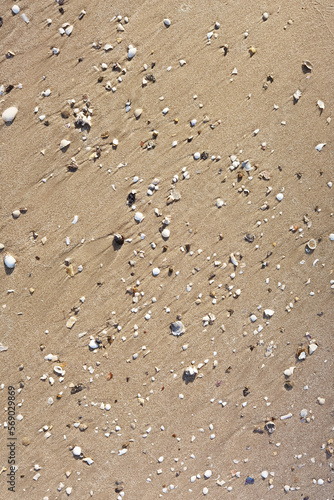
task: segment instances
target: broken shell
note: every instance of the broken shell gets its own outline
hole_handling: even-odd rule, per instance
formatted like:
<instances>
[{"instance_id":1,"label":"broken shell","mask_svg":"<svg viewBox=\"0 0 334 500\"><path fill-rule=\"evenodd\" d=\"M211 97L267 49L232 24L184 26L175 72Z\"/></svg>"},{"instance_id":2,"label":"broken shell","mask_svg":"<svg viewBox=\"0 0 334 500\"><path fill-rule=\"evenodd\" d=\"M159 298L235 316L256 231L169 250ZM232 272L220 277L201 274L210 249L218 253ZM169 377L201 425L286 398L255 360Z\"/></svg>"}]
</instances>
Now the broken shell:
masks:
<instances>
[{"instance_id":1,"label":"broken shell","mask_svg":"<svg viewBox=\"0 0 334 500\"><path fill-rule=\"evenodd\" d=\"M273 316L274 312L273 310L269 309L265 309L264 312L264 317L267 318L271 318Z\"/></svg>"},{"instance_id":2,"label":"broken shell","mask_svg":"<svg viewBox=\"0 0 334 500\"><path fill-rule=\"evenodd\" d=\"M291 367L287 369L283 371L285 372L283 372L286 377L290 377L292 375L295 368L294 366Z\"/></svg>"},{"instance_id":3,"label":"broken shell","mask_svg":"<svg viewBox=\"0 0 334 500\"><path fill-rule=\"evenodd\" d=\"M155 267L152 271L152 275L154 276L158 276L160 273L160 269L156 267L156 269Z\"/></svg>"},{"instance_id":4,"label":"broken shell","mask_svg":"<svg viewBox=\"0 0 334 500\"><path fill-rule=\"evenodd\" d=\"M119 233L115 233L114 236L114 241L119 245L123 245L124 241L124 237L120 234Z\"/></svg>"},{"instance_id":5,"label":"broken shell","mask_svg":"<svg viewBox=\"0 0 334 500\"><path fill-rule=\"evenodd\" d=\"M182 322L180 321L176 321L172 323L171 323L170 327L172 335L176 336L180 336L181 335L185 332L185 328Z\"/></svg>"},{"instance_id":6,"label":"broken shell","mask_svg":"<svg viewBox=\"0 0 334 500\"><path fill-rule=\"evenodd\" d=\"M312 251L317 247L317 243L315 239L310 239L307 244L307 248Z\"/></svg>"},{"instance_id":7,"label":"broken shell","mask_svg":"<svg viewBox=\"0 0 334 500\"><path fill-rule=\"evenodd\" d=\"M323 110L325 109L325 105L323 101L319 100L318 99L317 104L319 108L319 109Z\"/></svg>"},{"instance_id":8,"label":"broken shell","mask_svg":"<svg viewBox=\"0 0 334 500\"><path fill-rule=\"evenodd\" d=\"M267 430L269 434L273 433L276 429L276 427L274 423L275 422L270 421L265 424L266 431Z\"/></svg>"},{"instance_id":9,"label":"broken shell","mask_svg":"<svg viewBox=\"0 0 334 500\"><path fill-rule=\"evenodd\" d=\"M303 60L302 67L305 72L311 72L313 69L313 65L310 61L306 60L304 62Z\"/></svg>"},{"instance_id":10,"label":"broken shell","mask_svg":"<svg viewBox=\"0 0 334 500\"><path fill-rule=\"evenodd\" d=\"M129 46L128 55L128 59L132 59L135 55L137 51L137 49L131 45Z\"/></svg>"},{"instance_id":11,"label":"broken shell","mask_svg":"<svg viewBox=\"0 0 334 500\"><path fill-rule=\"evenodd\" d=\"M94 340L91 340L89 344L89 348L92 350L98 349L99 348L99 344L95 341L97 340L92 339Z\"/></svg>"},{"instance_id":12,"label":"broken shell","mask_svg":"<svg viewBox=\"0 0 334 500\"><path fill-rule=\"evenodd\" d=\"M13 122L15 118L18 111L18 108L17 108L13 106L8 108L2 113L2 118L5 123L9 123Z\"/></svg>"},{"instance_id":13,"label":"broken shell","mask_svg":"<svg viewBox=\"0 0 334 500\"><path fill-rule=\"evenodd\" d=\"M310 355L313 354L318 347L318 345L314 343L312 343L308 346L308 350Z\"/></svg>"},{"instance_id":14,"label":"broken shell","mask_svg":"<svg viewBox=\"0 0 334 500\"><path fill-rule=\"evenodd\" d=\"M113 49L113 47L110 43L106 43L108 44L105 44L104 48L105 52L107 52Z\"/></svg>"},{"instance_id":15,"label":"broken shell","mask_svg":"<svg viewBox=\"0 0 334 500\"><path fill-rule=\"evenodd\" d=\"M280 201L278 202L282 201L284 196L283 193L278 193L276 197L277 201Z\"/></svg>"},{"instance_id":16,"label":"broken shell","mask_svg":"<svg viewBox=\"0 0 334 500\"><path fill-rule=\"evenodd\" d=\"M66 372L61 366L57 365L53 367L55 368L53 369L55 374L62 376L64 376Z\"/></svg>"},{"instance_id":17,"label":"broken shell","mask_svg":"<svg viewBox=\"0 0 334 500\"><path fill-rule=\"evenodd\" d=\"M20 7L17 5L13 5L12 9L11 9L13 14L15 15L19 13L20 11Z\"/></svg>"},{"instance_id":18,"label":"broken shell","mask_svg":"<svg viewBox=\"0 0 334 500\"><path fill-rule=\"evenodd\" d=\"M7 268L12 269L14 268L16 264L16 260L12 255L8 254L7 253L4 257L4 263Z\"/></svg>"},{"instance_id":19,"label":"broken shell","mask_svg":"<svg viewBox=\"0 0 334 500\"><path fill-rule=\"evenodd\" d=\"M326 144L327 143L319 143L315 148L316 150L320 152Z\"/></svg>"},{"instance_id":20,"label":"broken shell","mask_svg":"<svg viewBox=\"0 0 334 500\"><path fill-rule=\"evenodd\" d=\"M293 95L294 101L297 102L298 102L298 101L300 98L302 94L302 92L298 89Z\"/></svg>"},{"instance_id":21,"label":"broken shell","mask_svg":"<svg viewBox=\"0 0 334 500\"><path fill-rule=\"evenodd\" d=\"M231 253L230 256L230 260L232 264L236 267L238 266L238 262L235 257L233 253Z\"/></svg>"},{"instance_id":22,"label":"broken shell","mask_svg":"<svg viewBox=\"0 0 334 500\"><path fill-rule=\"evenodd\" d=\"M144 215L142 213L138 212L137 211L134 217L135 221L139 223L143 221L144 217Z\"/></svg>"},{"instance_id":23,"label":"broken shell","mask_svg":"<svg viewBox=\"0 0 334 500\"><path fill-rule=\"evenodd\" d=\"M64 139L62 140L61 140L60 144L60 148L61 150L67 148L71 142L71 141Z\"/></svg>"},{"instance_id":24,"label":"broken shell","mask_svg":"<svg viewBox=\"0 0 334 500\"><path fill-rule=\"evenodd\" d=\"M139 119L143 111L143 109L142 108L138 108L134 111L134 115L136 119Z\"/></svg>"},{"instance_id":25,"label":"broken shell","mask_svg":"<svg viewBox=\"0 0 334 500\"><path fill-rule=\"evenodd\" d=\"M167 18L163 20L164 24L167 28L170 27L171 23L171 21Z\"/></svg>"}]
</instances>

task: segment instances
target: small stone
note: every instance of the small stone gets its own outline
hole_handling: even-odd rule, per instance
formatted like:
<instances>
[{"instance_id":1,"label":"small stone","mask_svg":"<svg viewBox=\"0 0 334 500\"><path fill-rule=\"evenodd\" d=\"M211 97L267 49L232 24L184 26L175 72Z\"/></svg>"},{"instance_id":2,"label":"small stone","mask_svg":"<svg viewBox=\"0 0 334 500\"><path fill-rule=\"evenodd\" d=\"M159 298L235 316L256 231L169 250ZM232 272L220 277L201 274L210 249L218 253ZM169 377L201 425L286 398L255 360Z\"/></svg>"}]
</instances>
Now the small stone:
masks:
<instances>
[{"instance_id":1,"label":"small stone","mask_svg":"<svg viewBox=\"0 0 334 500\"><path fill-rule=\"evenodd\" d=\"M319 397L318 396L317 401L319 405L324 405L325 403L325 398Z\"/></svg>"},{"instance_id":2,"label":"small stone","mask_svg":"<svg viewBox=\"0 0 334 500\"><path fill-rule=\"evenodd\" d=\"M209 479L212 475L212 471L210 470L206 470L204 473L204 477L205 479Z\"/></svg>"},{"instance_id":3,"label":"small stone","mask_svg":"<svg viewBox=\"0 0 334 500\"><path fill-rule=\"evenodd\" d=\"M170 230L167 228L165 228L161 233L162 238L166 240L169 238L170 234Z\"/></svg>"},{"instance_id":4,"label":"small stone","mask_svg":"<svg viewBox=\"0 0 334 500\"><path fill-rule=\"evenodd\" d=\"M158 268L154 268L152 271L153 276L158 276L160 273L160 269Z\"/></svg>"},{"instance_id":5,"label":"small stone","mask_svg":"<svg viewBox=\"0 0 334 500\"><path fill-rule=\"evenodd\" d=\"M257 320L257 316L255 314L251 314L250 319L252 323L256 321Z\"/></svg>"},{"instance_id":6,"label":"small stone","mask_svg":"<svg viewBox=\"0 0 334 500\"><path fill-rule=\"evenodd\" d=\"M170 27L171 23L171 21L167 18L163 20L164 24L167 28Z\"/></svg>"},{"instance_id":7,"label":"small stone","mask_svg":"<svg viewBox=\"0 0 334 500\"><path fill-rule=\"evenodd\" d=\"M76 457L80 457L80 456L82 452L81 448L79 446L75 446L73 449L73 455Z\"/></svg>"},{"instance_id":8,"label":"small stone","mask_svg":"<svg viewBox=\"0 0 334 500\"><path fill-rule=\"evenodd\" d=\"M205 487L203 489L203 495L207 495L209 490L207 489L209 488Z\"/></svg>"},{"instance_id":9,"label":"small stone","mask_svg":"<svg viewBox=\"0 0 334 500\"><path fill-rule=\"evenodd\" d=\"M261 472L261 476L264 480L265 479L267 478L269 473L267 473L269 472L265 470Z\"/></svg>"},{"instance_id":10,"label":"small stone","mask_svg":"<svg viewBox=\"0 0 334 500\"><path fill-rule=\"evenodd\" d=\"M15 4L16 5L13 5L12 9L12 13L15 15L19 13L20 12L20 8L19 6Z\"/></svg>"},{"instance_id":11,"label":"small stone","mask_svg":"<svg viewBox=\"0 0 334 500\"><path fill-rule=\"evenodd\" d=\"M129 45L128 55L128 59L130 59L130 60L136 55L137 49L131 45Z\"/></svg>"},{"instance_id":12,"label":"small stone","mask_svg":"<svg viewBox=\"0 0 334 500\"><path fill-rule=\"evenodd\" d=\"M16 219L20 216L21 213L20 210L14 210L12 213L13 218Z\"/></svg>"},{"instance_id":13,"label":"small stone","mask_svg":"<svg viewBox=\"0 0 334 500\"><path fill-rule=\"evenodd\" d=\"M13 269L14 268L16 264L16 260L12 255L8 254L7 253L4 257L4 262L5 266L9 269Z\"/></svg>"},{"instance_id":14,"label":"small stone","mask_svg":"<svg viewBox=\"0 0 334 500\"><path fill-rule=\"evenodd\" d=\"M282 201L284 196L283 193L278 193L276 197L277 201L280 201L278 202Z\"/></svg>"},{"instance_id":15,"label":"small stone","mask_svg":"<svg viewBox=\"0 0 334 500\"><path fill-rule=\"evenodd\" d=\"M139 223L143 221L144 217L144 215L142 213L138 212L136 212L135 217L134 215L135 221Z\"/></svg>"},{"instance_id":16,"label":"small stone","mask_svg":"<svg viewBox=\"0 0 334 500\"><path fill-rule=\"evenodd\" d=\"M24 437L22 440L22 445L24 446L28 446L30 443L30 441L28 437Z\"/></svg>"},{"instance_id":17,"label":"small stone","mask_svg":"<svg viewBox=\"0 0 334 500\"><path fill-rule=\"evenodd\" d=\"M262 16L262 19L265 21L268 19L269 15L267 12L264 12Z\"/></svg>"},{"instance_id":18,"label":"small stone","mask_svg":"<svg viewBox=\"0 0 334 500\"><path fill-rule=\"evenodd\" d=\"M264 317L266 318L270 318L274 315L274 311L270 309L265 309L264 312Z\"/></svg>"},{"instance_id":19,"label":"small stone","mask_svg":"<svg viewBox=\"0 0 334 500\"><path fill-rule=\"evenodd\" d=\"M2 118L5 123L9 123L8 124L13 122L17 114L18 110L18 108L13 106L6 109L2 114Z\"/></svg>"}]
</instances>

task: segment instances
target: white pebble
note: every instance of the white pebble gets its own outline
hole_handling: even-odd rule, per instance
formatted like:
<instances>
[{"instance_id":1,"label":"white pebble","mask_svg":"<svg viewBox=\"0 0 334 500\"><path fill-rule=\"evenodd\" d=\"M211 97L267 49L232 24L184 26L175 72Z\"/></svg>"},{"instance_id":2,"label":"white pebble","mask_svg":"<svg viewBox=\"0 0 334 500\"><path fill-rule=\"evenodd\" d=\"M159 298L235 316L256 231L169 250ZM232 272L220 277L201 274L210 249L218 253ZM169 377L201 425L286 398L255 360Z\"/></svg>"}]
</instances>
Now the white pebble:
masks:
<instances>
[{"instance_id":1,"label":"white pebble","mask_svg":"<svg viewBox=\"0 0 334 500\"><path fill-rule=\"evenodd\" d=\"M81 448L79 446L75 446L73 450L73 455L76 457L80 456L82 452Z\"/></svg>"},{"instance_id":2,"label":"white pebble","mask_svg":"<svg viewBox=\"0 0 334 500\"><path fill-rule=\"evenodd\" d=\"M158 276L160 273L160 269L158 268L154 268L152 271L153 276Z\"/></svg>"},{"instance_id":3,"label":"white pebble","mask_svg":"<svg viewBox=\"0 0 334 500\"><path fill-rule=\"evenodd\" d=\"M282 193L278 193L276 197L276 198L279 202L283 200L283 196L284 197Z\"/></svg>"}]
</instances>

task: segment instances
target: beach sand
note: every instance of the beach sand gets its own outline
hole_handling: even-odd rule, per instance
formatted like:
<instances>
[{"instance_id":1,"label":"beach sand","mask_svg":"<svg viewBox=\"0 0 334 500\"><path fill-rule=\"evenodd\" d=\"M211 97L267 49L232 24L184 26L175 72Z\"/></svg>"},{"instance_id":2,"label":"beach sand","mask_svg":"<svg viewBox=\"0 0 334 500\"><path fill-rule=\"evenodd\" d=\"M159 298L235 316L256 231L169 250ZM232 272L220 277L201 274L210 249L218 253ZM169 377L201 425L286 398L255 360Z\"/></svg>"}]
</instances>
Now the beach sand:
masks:
<instances>
[{"instance_id":1,"label":"beach sand","mask_svg":"<svg viewBox=\"0 0 334 500\"><path fill-rule=\"evenodd\" d=\"M333 166L333 6L324 0L307 2L205 1L116 2L75 0L30 2L21 0L19 14L11 14L12 2L1 2L1 114L12 105L19 110L12 124L0 124L1 258L10 253L16 260L15 268L1 270L1 344L9 349L1 352L0 498L41 499L112 499L147 500L169 497L185 500L206 497L212 499L333 499L333 461L329 439L333 439L333 297L334 269ZM16 437L15 493L8 491L8 439ZM8 434L8 386L15 387L16 420L14 437ZM170 324L178 319L186 327L182 336L171 335ZM74 126L82 110L91 118L91 126ZM58 32L66 22L74 27L70 36ZM183 373L190 365L198 369L191 381ZM271 420L277 429L270 434L264 426ZM125 238L123 245L114 244L115 233ZM310 253L306 247L310 238L318 245ZM128 59L129 44L137 49L134 58ZM163 228L171 230L166 242L160 234ZM63 377L53 373L56 365L66 372ZM59 148L63 138L71 142L64 151ZM73 457L73 447L81 447L81 457ZM130 192L135 191L134 206L127 202ZM137 211L145 216L140 224L135 221ZM270 318L263 313L267 308L275 312ZM304 60L312 64L311 70L303 67ZM207 469L213 472L207 480L203 475ZM282 373L295 366L290 377ZM178 201L168 198L177 191Z\"/></svg>"}]
</instances>

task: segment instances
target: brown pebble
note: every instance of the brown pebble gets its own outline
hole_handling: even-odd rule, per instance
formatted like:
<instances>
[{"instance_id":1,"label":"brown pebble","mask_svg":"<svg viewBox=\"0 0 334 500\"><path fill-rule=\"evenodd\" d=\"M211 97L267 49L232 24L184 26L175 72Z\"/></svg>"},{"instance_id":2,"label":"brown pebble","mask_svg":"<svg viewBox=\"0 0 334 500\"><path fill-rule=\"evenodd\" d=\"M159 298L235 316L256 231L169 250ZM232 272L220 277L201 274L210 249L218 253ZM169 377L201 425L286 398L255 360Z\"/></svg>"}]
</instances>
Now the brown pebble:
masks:
<instances>
[{"instance_id":1,"label":"brown pebble","mask_svg":"<svg viewBox=\"0 0 334 500\"><path fill-rule=\"evenodd\" d=\"M25 446L28 446L30 443L30 441L28 437L24 437L22 440L22 444Z\"/></svg>"}]
</instances>

